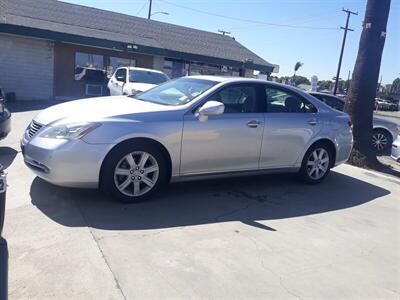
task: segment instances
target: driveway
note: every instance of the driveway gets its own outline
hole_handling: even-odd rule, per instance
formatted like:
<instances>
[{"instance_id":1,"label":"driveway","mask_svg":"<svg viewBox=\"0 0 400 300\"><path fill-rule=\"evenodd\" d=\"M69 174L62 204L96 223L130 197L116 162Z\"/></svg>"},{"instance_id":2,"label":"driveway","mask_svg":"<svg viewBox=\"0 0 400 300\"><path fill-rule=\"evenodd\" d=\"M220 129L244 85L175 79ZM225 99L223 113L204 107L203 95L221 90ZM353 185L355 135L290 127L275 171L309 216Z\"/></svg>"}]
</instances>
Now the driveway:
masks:
<instances>
[{"instance_id":1,"label":"driveway","mask_svg":"<svg viewBox=\"0 0 400 300\"><path fill-rule=\"evenodd\" d=\"M126 205L115 202L96 191L55 187L37 178L24 166L18 146L19 136L39 107L26 111L21 110L13 114L13 133L0 143L0 162L6 165L9 183L4 236L9 242L10 261L9 299L307 299L346 298L359 299L400 299L400 180L346 165L335 168L325 182L316 186L309 186L298 183L294 177L288 175L252 177L177 184L171 185L151 201L134 205Z\"/></svg>"}]
</instances>

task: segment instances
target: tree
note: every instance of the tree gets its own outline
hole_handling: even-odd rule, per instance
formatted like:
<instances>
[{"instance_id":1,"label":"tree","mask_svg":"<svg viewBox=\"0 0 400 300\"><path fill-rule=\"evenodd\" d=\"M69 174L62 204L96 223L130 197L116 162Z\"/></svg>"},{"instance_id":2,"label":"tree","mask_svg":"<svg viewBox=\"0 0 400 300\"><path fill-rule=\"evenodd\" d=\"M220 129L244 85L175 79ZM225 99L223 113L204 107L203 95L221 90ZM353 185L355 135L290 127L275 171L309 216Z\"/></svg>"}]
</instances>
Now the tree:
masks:
<instances>
[{"instance_id":1,"label":"tree","mask_svg":"<svg viewBox=\"0 0 400 300\"><path fill-rule=\"evenodd\" d=\"M310 85L311 83L309 79L303 76L297 75L296 74L293 78L293 81L296 86L298 86L300 84L305 84Z\"/></svg>"},{"instance_id":2,"label":"tree","mask_svg":"<svg viewBox=\"0 0 400 300\"><path fill-rule=\"evenodd\" d=\"M396 78L391 85L390 90L390 96L395 97L400 97L400 78Z\"/></svg>"},{"instance_id":3,"label":"tree","mask_svg":"<svg viewBox=\"0 0 400 300\"><path fill-rule=\"evenodd\" d=\"M320 80L322 81L318 81L318 86L320 90L332 90L333 82L330 80Z\"/></svg>"},{"instance_id":4,"label":"tree","mask_svg":"<svg viewBox=\"0 0 400 300\"><path fill-rule=\"evenodd\" d=\"M294 73L293 77L297 76L296 75L296 73L300 68L303 64L303 63L299 61L297 62L296 63L294 67Z\"/></svg>"},{"instance_id":5,"label":"tree","mask_svg":"<svg viewBox=\"0 0 400 300\"><path fill-rule=\"evenodd\" d=\"M386 29L390 5L390 0L368 0L363 25L356 62L354 69L350 87L349 100L346 104L346 111L350 114L353 124L354 145L349 159L349 163L359 166L374 168L380 168L381 166L376 157L376 153L372 145L371 140L373 127L372 122L376 90L384 45L386 36Z\"/></svg>"}]
</instances>

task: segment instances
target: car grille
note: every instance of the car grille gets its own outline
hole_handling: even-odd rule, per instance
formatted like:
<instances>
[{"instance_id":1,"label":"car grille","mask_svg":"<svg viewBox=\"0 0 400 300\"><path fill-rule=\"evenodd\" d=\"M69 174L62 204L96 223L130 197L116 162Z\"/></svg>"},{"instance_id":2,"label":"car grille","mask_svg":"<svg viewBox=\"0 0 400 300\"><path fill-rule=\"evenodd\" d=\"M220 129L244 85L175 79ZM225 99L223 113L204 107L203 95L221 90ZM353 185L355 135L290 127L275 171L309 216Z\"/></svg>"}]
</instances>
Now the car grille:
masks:
<instances>
[{"instance_id":1,"label":"car grille","mask_svg":"<svg viewBox=\"0 0 400 300\"><path fill-rule=\"evenodd\" d=\"M28 133L28 134L31 139L42 127L42 125L37 123L33 121L32 121L30 125L29 124Z\"/></svg>"}]
</instances>

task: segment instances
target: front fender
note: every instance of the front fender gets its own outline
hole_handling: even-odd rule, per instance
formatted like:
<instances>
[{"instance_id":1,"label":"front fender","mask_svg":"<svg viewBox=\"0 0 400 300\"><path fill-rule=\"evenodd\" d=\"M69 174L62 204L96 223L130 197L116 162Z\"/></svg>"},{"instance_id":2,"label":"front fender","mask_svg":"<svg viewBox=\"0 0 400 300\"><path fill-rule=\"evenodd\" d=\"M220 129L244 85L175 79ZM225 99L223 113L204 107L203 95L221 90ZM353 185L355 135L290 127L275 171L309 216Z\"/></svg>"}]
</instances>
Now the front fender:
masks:
<instances>
[{"instance_id":1,"label":"front fender","mask_svg":"<svg viewBox=\"0 0 400 300\"><path fill-rule=\"evenodd\" d=\"M124 141L136 138L147 138L160 143L166 148L170 155L172 162L172 175L178 174L179 169L182 135L182 131L183 121L175 121L151 122L119 120L114 119L114 120L107 122L103 122L101 126L83 138L86 143L93 144L99 144L116 145Z\"/></svg>"}]
</instances>

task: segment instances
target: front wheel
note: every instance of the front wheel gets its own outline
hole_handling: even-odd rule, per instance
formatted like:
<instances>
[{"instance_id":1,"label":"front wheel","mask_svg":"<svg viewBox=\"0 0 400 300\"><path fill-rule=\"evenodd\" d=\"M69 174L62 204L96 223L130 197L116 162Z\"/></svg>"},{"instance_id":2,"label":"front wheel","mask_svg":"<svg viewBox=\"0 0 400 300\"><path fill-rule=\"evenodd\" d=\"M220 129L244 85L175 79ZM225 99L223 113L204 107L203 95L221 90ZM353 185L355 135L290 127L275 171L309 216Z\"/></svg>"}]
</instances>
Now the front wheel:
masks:
<instances>
[{"instance_id":1,"label":"front wheel","mask_svg":"<svg viewBox=\"0 0 400 300\"><path fill-rule=\"evenodd\" d=\"M160 188L165 182L167 177L165 160L162 154L157 148L150 144L144 143L137 143L133 145L126 144L119 146L110 153L106 159L102 172L101 187L103 191L110 193L120 201L129 203L145 201Z\"/></svg>"},{"instance_id":2,"label":"front wheel","mask_svg":"<svg viewBox=\"0 0 400 300\"><path fill-rule=\"evenodd\" d=\"M330 148L323 144L316 144L309 149L306 153L303 159L301 168L299 174L302 180L310 184L316 184L322 181L329 173L332 163L332 156Z\"/></svg>"},{"instance_id":3,"label":"front wheel","mask_svg":"<svg viewBox=\"0 0 400 300\"><path fill-rule=\"evenodd\" d=\"M391 146L392 142L392 138L390 133L384 130L379 129L375 129L373 133L372 138L372 142L373 146L377 153L383 153L389 150Z\"/></svg>"}]
</instances>

